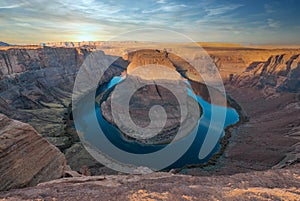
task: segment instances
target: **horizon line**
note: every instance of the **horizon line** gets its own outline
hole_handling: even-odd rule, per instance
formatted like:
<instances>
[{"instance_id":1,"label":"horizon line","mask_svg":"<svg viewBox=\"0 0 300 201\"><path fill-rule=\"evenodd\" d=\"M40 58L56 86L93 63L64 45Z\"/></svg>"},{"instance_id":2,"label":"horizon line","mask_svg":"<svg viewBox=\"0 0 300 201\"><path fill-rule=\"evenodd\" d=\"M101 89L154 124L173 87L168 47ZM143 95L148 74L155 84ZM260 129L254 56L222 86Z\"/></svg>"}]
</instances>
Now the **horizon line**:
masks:
<instances>
[{"instance_id":1,"label":"horizon line","mask_svg":"<svg viewBox=\"0 0 300 201\"><path fill-rule=\"evenodd\" d=\"M12 43L1 41L0 42L7 44L11 46L46 46L46 44L50 44L67 43L96 43L115 42L134 43L160 43L175 44L194 43L185 41L179 42L173 41L175 42L167 41L154 41L134 40L122 40L118 41L108 40L93 40L91 41L50 41L35 43ZM293 44L285 43L262 43L242 42L233 42L213 41L195 41L195 43L199 43L218 44L237 45L242 46L300 46L300 44L299 44L291 43Z\"/></svg>"}]
</instances>

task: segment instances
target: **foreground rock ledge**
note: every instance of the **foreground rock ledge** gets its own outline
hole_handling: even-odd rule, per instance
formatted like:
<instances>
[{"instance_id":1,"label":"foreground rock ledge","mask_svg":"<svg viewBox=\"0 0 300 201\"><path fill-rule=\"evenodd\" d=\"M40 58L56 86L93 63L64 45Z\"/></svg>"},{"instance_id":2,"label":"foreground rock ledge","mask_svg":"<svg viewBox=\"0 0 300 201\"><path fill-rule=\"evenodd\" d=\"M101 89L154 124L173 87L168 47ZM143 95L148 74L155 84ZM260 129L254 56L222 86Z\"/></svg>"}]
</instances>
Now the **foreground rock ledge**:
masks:
<instances>
[{"instance_id":1,"label":"foreground rock ledge","mask_svg":"<svg viewBox=\"0 0 300 201\"><path fill-rule=\"evenodd\" d=\"M237 200L300 200L300 186L299 163L286 169L281 169L237 174L230 176L211 176L199 177L183 175L173 175L169 173L154 173L146 175L119 175L66 178L40 184L38 186L29 188L9 191L0 193L0 199L7 200L120 200L124 201L129 200L192 200L228 200L232 201Z\"/></svg>"},{"instance_id":2,"label":"foreground rock ledge","mask_svg":"<svg viewBox=\"0 0 300 201\"><path fill-rule=\"evenodd\" d=\"M30 125L10 119L4 115L0 114L0 187L0 191L9 189L35 185L39 183L57 179L62 177L66 167L66 160L63 154L54 146L41 137Z\"/></svg>"}]
</instances>

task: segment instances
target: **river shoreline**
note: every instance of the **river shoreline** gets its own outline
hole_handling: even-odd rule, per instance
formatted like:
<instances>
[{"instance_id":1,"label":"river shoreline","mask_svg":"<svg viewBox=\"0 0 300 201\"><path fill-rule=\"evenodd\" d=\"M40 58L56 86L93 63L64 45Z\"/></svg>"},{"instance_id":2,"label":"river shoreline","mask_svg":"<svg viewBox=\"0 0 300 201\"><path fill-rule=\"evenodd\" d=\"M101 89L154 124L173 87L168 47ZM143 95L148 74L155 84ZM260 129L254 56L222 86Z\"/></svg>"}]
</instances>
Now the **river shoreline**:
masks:
<instances>
[{"instance_id":1,"label":"river shoreline","mask_svg":"<svg viewBox=\"0 0 300 201\"><path fill-rule=\"evenodd\" d=\"M238 102L234 100L231 96L227 95L227 99L229 106L235 109L239 115L239 121L234 124L227 126L224 130L224 136L219 140L220 142L221 147L219 151L212 156L206 163L202 164L190 164L185 166L181 168L172 169L171 172L174 173L183 173L184 175L184 170L188 169L199 168L207 168L216 165L219 158L222 157L227 147L227 146L230 142L230 138L232 137L232 133L235 131L233 130L237 128L241 125L249 120L249 118L242 107L238 104Z\"/></svg>"},{"instance_id":2,"label":"river shoreline","mask_svg":"<svg viewBox=\"0 0 300 201\"><path fill-rule=\"evenodd\" d=\"M169 169L165 171L170 171L176 173L178 173L182 171L182 170L196 168L202 168L212 166L214 166L219 158L222 156L230 140L232 134L232 130L248 120L248 116L246 115L244 111L238 103L233 99L229 96L227 94L227 101L228 107L235 109L239 116L239 121L234 124L228 126L224 129L224 133L223 137L219 139L220 148L206 163L196 164L192 164L186 165L180 168ZM70 118L72 113L69 111L73 111L70 104L69 106L66 118L68 123L67 123L66 127L70 127L70 125L73 129L73 122ZM75 139L80 139L77 137L75 137ZM111 88L108 90L112 90ZM76 132L76 131L77 130L73 131Z\"/></svg>"}]
</instances>

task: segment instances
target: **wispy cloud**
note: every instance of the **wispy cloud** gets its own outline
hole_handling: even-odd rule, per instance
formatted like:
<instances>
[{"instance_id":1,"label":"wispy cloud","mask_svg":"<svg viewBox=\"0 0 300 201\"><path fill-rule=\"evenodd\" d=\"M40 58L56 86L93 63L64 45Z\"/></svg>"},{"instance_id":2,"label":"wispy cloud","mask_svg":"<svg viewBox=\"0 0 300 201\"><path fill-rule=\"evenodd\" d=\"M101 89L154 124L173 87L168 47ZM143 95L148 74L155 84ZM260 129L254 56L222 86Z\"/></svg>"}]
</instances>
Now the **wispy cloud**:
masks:
<instances>
[{"instance_id":1,"label":"wispy cloud","mask_svg":"<svg viewBox=\"0 0 300 201\"><path fill-rule=\"evenodd\" d=\"M18 2L15 2L17 1L13 0L8 2L6 1L1 1L0 4L0 9L9 9L18 8L24 5L26 3L20 2L22 3Z\"/></svg>"},{"instance_id":2,"label":"wispy cloud","mask_svg":"<svg viewBox=\"0 0 300 201\"><path fill-rule=\"evenodd\" d=\"M250 2L239 0L231 0L230 2L221 0L192 0L188 1L178 0L146 0L140 1L122 0L118 1L106 0L35 0L28 1L21 0L0 0L0 34L8 39L14 41L39 41L37 42L56 40L76 40L76 36L85 34L94 36L95 40L105 40L114 35L136 29L154 27L174 30L179 31L193 37L197 40L251 41L256 36L262 40L271 40L268 33L272 32L274 38L279 35L287 34L293 30L300 30L292 27L299 26L298 20L300 16L298 9L300 2L295 0L291 4L287 4L293 0L284 0L275 2L271 1L267 3L256 0ZM300 40L297 34L293 34L293 40ZM279 9L277 8L285 7L285 9Z\"/></svg>"},{"instance_id":3,"label":"wispy cloud","mask_svg":"<svg viewBox=\"0 0 300 201\"><path fill-rule=\"evenodd\" d=\"M184 4L179 4L175 5L173 4L171 5L163 5L163 6L150 10L152 9L148 10L144 10L141 12L145 14L152 13L167 12L175 12L179 11L183 8L184 8L188 7Z\"/></svg>"},{"instance_id":4,"label":"wispy cloud","mask_svg":"<svg viewBox=\"0 0 300 201\"><path fill-rule=\"evenodd\" d=\"M168 2L165 0L157 0L156 3L160 4L164 4Z\"/></svg>"},{"instance_id":5,"label":"wispy cloud","mask_svg":"<svg viewBox=\"0 0 300 201\"><path fill-rule=\"evenodd\" d=\"M266 13L274 13L275 11L275 9L273 5L271 4L265 4L264 6Z\"/></svg>"},{"instance_id":6,"label":"wispy cloud","mask_svg":"<svg viewBox=\"0 0 300 201\"><path fill-rule=\"evenodd\" d=\"M267 23L270 28L280 28L280 22L270 18L268 20L267 18Z\"/></svg>"},{"instance_id":7,"label":"wispy cloud","mask_svg":"<svg viewBox=\"0 0 300 201\"><path fill-rule=\"evenodd\" d=\"M238 4L232 4L230 5L221 6L217 7L205 8L205 11L208 13L207 16L219 16L230 12L235 10L240 7L244 5Z\"/></svg>"},{"instance_id":8,"label":"wispy cloud","mask_svg":"<svg viewBox=\"0 0 300 201\"><path fill-rule=\"evenodd\" d=\"M16 26L27 27L32 27L32 25L28 23L16 23Z\"/></svg>"}]
</instances>

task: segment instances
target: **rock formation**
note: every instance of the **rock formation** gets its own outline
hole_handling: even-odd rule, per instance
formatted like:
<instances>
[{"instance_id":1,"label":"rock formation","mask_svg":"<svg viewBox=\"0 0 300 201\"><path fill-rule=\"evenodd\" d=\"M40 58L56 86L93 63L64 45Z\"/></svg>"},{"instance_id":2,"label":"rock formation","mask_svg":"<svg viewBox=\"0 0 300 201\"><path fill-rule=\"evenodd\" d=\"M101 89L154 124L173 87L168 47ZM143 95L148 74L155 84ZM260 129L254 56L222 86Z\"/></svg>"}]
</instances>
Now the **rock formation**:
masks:
<instances>
[{"instance_id":1,"label":"rock formation","mask_svg":"<svg viewBox=\"0 0 300 201\"><path fill-rule=\"evenodd\" d=\"M272 56L265 62L254 62L247 68L245 72L238 76L232 82L238 86L258 87L259 89L272 88L278 91L296 92L300 92L300 79L299 81L300 73L300 58L299 54L283 54L279 55Z\"/></svg>"},{"instance_id":2,"label":"rock formation","mask_svg":"<svg viewBox=\"0 0 300 201\"><path fill-rule=\"evenodd\" d=\"M0 46L10 46L10 44L0 41Z\"/></svg>"},{"instance_id":3,"label":"rock formation","mask_svg":"<svg viewBox=\"0 0 300 201\"><path fill-rule=\"evenodd\" d=\"M130 84L138 86L140 82L146 85L138 89L131 98L129 104L129 114L135 124L141 128L146 128L150 123L149 113L151 108L158 105L164 108L166 115L166 120L165 125L159 125L165 119L160 115L153 117L152 120L155 124L150 133L148 134L158 134L150 137L146 136L146 129L142 129L141 132L135 131L130 127L125 124L120 125L116 124L111 112L112 108L111 104L113 91L109 94L107 99L102 99L101 110L104 118L106 118L112 124L122 127L122 130L126 138L149 144L163 144L170 143L176 135L177 140L189 134L194 129L197 124L201 114L198 102L188 95L187 90L184 90L186 84L182 81L181 86L179 81L164 80L164 84L167 88L157 84L155 80L141 81L141 79L136 77L128 76L120 85L124 84L124 82L130 82ZM126 113L126 108L124 107L126 100L123 100L122 92L127 94L126 90L119 90L121 93L114 96L116 102L114 108L118 114L122 114ZM177 97L173 94L180 93L181 97ZM182 131L177 135L180 126ZM181 98L181 103L176 99ZM186 111L182 111L185 107Z\"/></svg>"},{"instance_id":4,"label":"rock formation","mask_svg":"<svg viewBox=\"0 0 300 201\"><path fill-rule=\"evenodd\" d=\"M147 65L152 64L160 65L172 69L176 69L172 62L168 58L168 53L163 51L157 50L141 50L134 52L130 52L127 57L128 57L128 60L130 63L127 68L127 73L130 74L134 69L138 67Z\"/></svg>"},{"instance_id":5,"label":"rock formation","mask_svg":"<svg viewBox=\"0 0 300 201\"><path fill-rule=\"evenodd\" d=\"M184 175L175 175L168 173L156 173L145 175L124 175L66 178L41 184L32 188L21 189L0 193L0 197L7 201L14 200L27 200L31 199L50 200L120 200L128 201L139 200L165 200L169 201L180 200L187 200L191 201L204 200L213 200L236 201L242 200L246 201L257 200L299 200L299 169L299 165L285 169L277 170L271 170L263 172L258 172L254 171L249 173L237 174L231 176L225 175L216 177L212 176L199 177L195 177Z\"/></svg>"},{"instance_id":6,"label":"rock formation","mask_svg":"<svg viewBox=\"0 0 300 201\"><path fill-rule=\"evenodd\" d=\"M76 75L84 60L93 50L89 48L61 48L39 47L14 47L4 50L0 50L0 112L11 118L30 124L44 137L51 143L63 151L70 147L75 143L79 141L76 131L74 129L66 128L66 122L71 102L72 92ZM118 60L105 73L100 83L108 82L113 76L121 73L127 65L126 61ZM110 59L117 59L117 57L107 56L103 54L104 57ZM89 158L97 163L90 155L84 156ZM81 166L74 169L80 170Z\"/></svg>"},{"instance_id":7,"label":"rock formation","mask_svg":"<svg viewBox=\"0 0 300 201\"><path fill-rule=\"evenodd\" d=\"M184 81L180 74L176 70L182 68L186 62L182 62L175 67L167 52L156 50L143 50L128 54L129 64L127 68L127 76L123 82L119 84L101 99L101 110L104 118L121 129L126 138L132 139L149 144L163 144L170 143L175 136L179 139L189 134L194 129L197 124L201 114L197 101L190 97L187 92L188 86ZM113 109L119 114L123 114L127 112L125 105L127 104L126 99L129 89L135 90L129 102L129 114L133 121L138 127L143 128L140 132L123 123L120 125L116 124L117 120L112 117L112 95L116 91L114 98L115 104ZM150 121L149 113L151 108L157 105L163 107L166 113L166 121L164 125L160 124L165 120L160 113ZM156 124L149 130L149 134L158 134L147 138L147 127L151 123ZM120 122L124 119L120 116ZM188 71L193 68L187 68ZM178 132L180 127L182 131ZM178 99L182 99L180 103ZM136 86L143 86L136 88ZM181 133L177 136L175 135Z\"/></svg>"},{"instance_id":8,"label":"rock formation","mask_svg":"<svg viewBox=\"0 0 300 201\"><path fill-rule=\"evenodd\" d=\"M223 161L226 165L224 167L236 166L238 164L244 164L239 167L240 171L244 171L248 169L265 170L271 168L282 168L299 162L300 158L299 152L300 148L299 137L300 126L299 103L299 91L300 87L299 82L299 71L300 67L299 52L275 55L263 62L254 62L242 73L226 83L227 93L234 97L249 117L249 121L238 128L231 129L231 133L235 133L234 138L235 143L229 145L225 154L227 162Z\"/></svg>"},{"instance_id":9,"label":"rock formation","mask_svg":"<svg viewBox=\"0 0 300 201\"><path fill-rule=\"evenodd\" d=\"M48 142L33 129L30 125L10 119L4 115L0 113L0 191L1 191L10 189L36 185L39 183L61 178L64 174L65 170L69 169L66 165L66 160L63 154L54 146Z\"/></svg>"},{"instance_id":10,"label":"rock formation","mask_svg":"<svg viewBox=\"0 0 300 201\"><path fill-rule=\"evenodd\" d=\"M226 82L227 93L233 98L248 117L248 121L232 127L227 130L231 135L230 141L222 157L215 161L213 167L183 169L179 173L202 176L173 175L169 173L158 173L140 176L136 175L116 176L85 177L57 180L34 187L0 193L0 198L9 200L34 199L95 199L100 197L104 199L132 200L136 199L189 200L207 199L232 200L272 199L299 200L299 135L300 131L299 100L299 50L267 49L205 47L220 71L222 77L227 80L230 76L232 81ZM89 48L7 47L0 49L0 112L5 114L10 118L21 120L31 125L52 143L63 150L73 169L87 175L104 174L108 172L85 151L70 127L66 128L64 123L71 123L72 115L68 110L75 76L84 58L94 50ZM0 173L0 189L18 188L61 177L66 163L63 155L40 136L29 125L18 122L1 115L0 120ZM101 84L107 81L113 76L118 75L129 63L121 59L107 74L107 80L102 80ZM118 54L129 47L122 43L120 49L112 50L113 44L107 43L103 51ZM178 70L181 61L168 55L173 66ZM200 87L197 91L208 90ZM149 88L155 92L155 88Z\"/></svg>"},{"instance_id":11,"label":"rock formation","mask_svg":"<svg viewBox=\"0 0 300 201\"><path fill-rule=\"evenodd\" d=\"M42 135L48 139L51 143L63 150L71 145L70 136L64 134L64 122L63 118L66 110L71 101L72 89L76 74L84 58L88 54L88 50L82 49L49 48L27 49L19 49L10 49L5 51L1 51L0 62L0 111L12 118L29 123Z\"/></svg>"}]
</instances>

